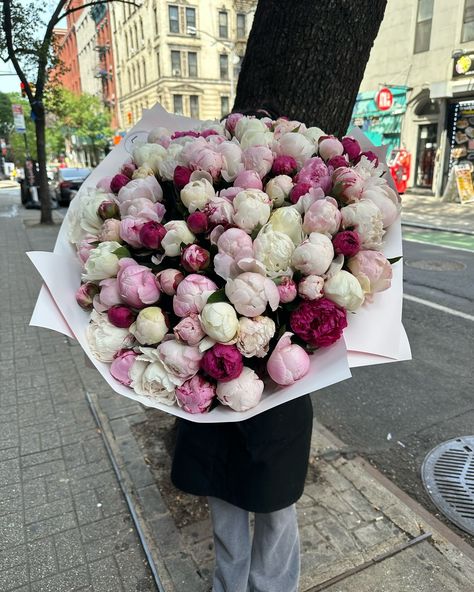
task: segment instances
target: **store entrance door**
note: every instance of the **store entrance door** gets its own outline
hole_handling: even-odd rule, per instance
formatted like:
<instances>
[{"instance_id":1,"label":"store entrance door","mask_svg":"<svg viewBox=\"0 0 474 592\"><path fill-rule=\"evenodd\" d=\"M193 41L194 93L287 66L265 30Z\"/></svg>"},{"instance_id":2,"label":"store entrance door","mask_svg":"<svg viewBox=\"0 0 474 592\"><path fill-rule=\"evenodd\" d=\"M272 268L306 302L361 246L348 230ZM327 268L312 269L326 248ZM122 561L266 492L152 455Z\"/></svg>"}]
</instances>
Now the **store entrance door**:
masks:
<instances>
[{"instance_id":1,"label":"store entrance door","mask_svg":"<svg viewBox=\"0 0 474 592\"><path fill-rule=\"evenodd\" d=\"M420 125L418 129L417 156L416 181L416 187L431 188L433 184L433 174L434 170L437 146L437 123L432 124Z\"/></svg>"}]
</instances>

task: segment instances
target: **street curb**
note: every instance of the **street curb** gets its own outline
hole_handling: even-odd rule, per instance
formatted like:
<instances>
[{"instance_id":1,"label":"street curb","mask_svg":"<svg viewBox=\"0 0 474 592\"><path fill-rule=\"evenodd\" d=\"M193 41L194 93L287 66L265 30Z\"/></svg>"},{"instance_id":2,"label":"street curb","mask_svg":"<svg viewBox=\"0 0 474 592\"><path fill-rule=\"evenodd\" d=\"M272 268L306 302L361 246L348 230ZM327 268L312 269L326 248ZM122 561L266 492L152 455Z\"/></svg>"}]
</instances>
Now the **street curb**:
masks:
<instances>
[{"instance_id":1,"label":"street curb","mask_svg":"<svg viewBox=\"0 0 474 592\"><path fill-rule=\"evenodd\" d=\"M474 231L467 230L456 228L432 225L416 222L402 221L401 223L402 227L405 226L414 228L418 228L427 230L431 230L447 232L461 234L470 235L470 236L474 235Z\"/></svg>"}]
</instances>

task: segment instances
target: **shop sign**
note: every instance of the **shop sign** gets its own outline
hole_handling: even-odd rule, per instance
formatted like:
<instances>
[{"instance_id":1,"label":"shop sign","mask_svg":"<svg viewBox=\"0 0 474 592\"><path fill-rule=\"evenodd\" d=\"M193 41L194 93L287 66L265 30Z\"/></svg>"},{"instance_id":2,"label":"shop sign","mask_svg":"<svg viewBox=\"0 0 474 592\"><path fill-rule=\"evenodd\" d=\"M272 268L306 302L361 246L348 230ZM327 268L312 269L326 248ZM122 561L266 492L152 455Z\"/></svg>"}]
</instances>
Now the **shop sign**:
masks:
<instances>
[{"instance_id":1,"label":"shop sign","mask_svg":"<svg viewBox=\"0 0 474 592\"><path fill-rule=\"evenodd\" d=\"M392 107L393 103L393 95L389 88L384 87L378 91L375 97L375 102L377 107L380 111L384 111L388 110Z\"/></svg>"},{"instance_id":2,"label":"shop sign","mask_svg":"<svg viewBox=\"0 0 474 592\"><path fill-rule=\"evenodd\" d=\"M471 162L461 162L461 163L454 165L454 170L457 188L461 204L474 201L474 187L472 179L472 174L474 167Z\"/></svg>"},{"instance_id":3,"label":"shop sign","mask_svg":"<svg viewBox=\"0 0 474 592\"><path fill-rule=\"evenodd\" d=\"M453 78L458 78L466 76L470 76L474 75L474 53L467 53L453 59Z\"/></svg>"}]
</instances>

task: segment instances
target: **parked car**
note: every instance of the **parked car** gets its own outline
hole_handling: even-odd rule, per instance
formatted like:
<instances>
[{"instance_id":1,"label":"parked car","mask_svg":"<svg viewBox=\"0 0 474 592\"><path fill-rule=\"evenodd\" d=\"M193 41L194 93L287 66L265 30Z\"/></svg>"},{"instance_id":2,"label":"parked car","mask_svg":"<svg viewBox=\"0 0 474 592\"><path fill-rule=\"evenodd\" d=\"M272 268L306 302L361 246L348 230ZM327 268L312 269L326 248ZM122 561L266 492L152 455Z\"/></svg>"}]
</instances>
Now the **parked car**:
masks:
<instances>
[{"instance_id":1,"label":"parked car","mask_svg":"<svg viewBox=\"0 0 474 592\"><path fill-rule=\"evenodd\" d=\"M88 168L59 168L54 175L54 178L51 185L53 190L54 196L57 201L58 205L67 207L74 196L84 181L92 170Z\"/></svg>"}]
</instances>

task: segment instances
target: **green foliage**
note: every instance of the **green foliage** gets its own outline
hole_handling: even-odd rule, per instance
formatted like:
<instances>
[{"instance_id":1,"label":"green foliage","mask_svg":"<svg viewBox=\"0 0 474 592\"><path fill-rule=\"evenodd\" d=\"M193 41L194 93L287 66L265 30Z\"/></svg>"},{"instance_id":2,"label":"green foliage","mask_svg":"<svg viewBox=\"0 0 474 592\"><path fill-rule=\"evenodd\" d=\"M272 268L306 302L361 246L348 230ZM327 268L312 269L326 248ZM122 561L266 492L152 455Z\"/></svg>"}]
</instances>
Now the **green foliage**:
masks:
<instances>
[{"instance_id":1,"label":"green foliage","mask_svg":"<svg viewBox=\"0 0 474 592\"><path fill-rule=\"evenodd\" d=\"M13 127L13 118L10 97L6 94L0 92L0 136L4 138L8 143L9 136Z\"/></svg>"},{"instance_id":2,"label":"green foliage","mask_svg":"<svg viewBox=\"0 0 474 592\"><path fill-rule=\"evenodd\" d=\"M26 152L25 147L25 134L16 132L13 126L13 117L11 109L11 104L20 104L23 108L26 130L28 144L31 158L37 158L35 125L30 116L31 110L28 100L21 97L20 93L8 93L6 96L10 104L9 113L11 117L10 130L8 137L8 144L7 159L13 162L18 166L24 166ZM4 111L0 110L0 127ZM5 111L5 115L8 119L8 115Z\"/></svg>"}]
</instances>

